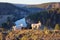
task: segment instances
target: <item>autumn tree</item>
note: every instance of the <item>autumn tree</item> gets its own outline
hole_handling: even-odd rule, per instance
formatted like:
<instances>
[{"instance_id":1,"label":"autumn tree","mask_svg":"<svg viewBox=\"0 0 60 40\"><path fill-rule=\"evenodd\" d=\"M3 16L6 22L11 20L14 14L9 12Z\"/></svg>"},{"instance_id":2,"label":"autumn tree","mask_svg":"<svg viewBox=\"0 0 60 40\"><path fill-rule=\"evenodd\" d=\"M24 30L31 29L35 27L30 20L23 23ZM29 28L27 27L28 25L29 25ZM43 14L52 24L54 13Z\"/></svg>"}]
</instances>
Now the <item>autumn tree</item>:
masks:
<instances>
[{"instance_id":1,"label":"autumn tree","mask_svg":"<svg viewBox=\"0 0 60 40\"><path fill-rule=\"evenodd\" d=\"M56 30L60 30L60 25L58 24L56 24L55 29Z\"/></svg>"}]
</instances>

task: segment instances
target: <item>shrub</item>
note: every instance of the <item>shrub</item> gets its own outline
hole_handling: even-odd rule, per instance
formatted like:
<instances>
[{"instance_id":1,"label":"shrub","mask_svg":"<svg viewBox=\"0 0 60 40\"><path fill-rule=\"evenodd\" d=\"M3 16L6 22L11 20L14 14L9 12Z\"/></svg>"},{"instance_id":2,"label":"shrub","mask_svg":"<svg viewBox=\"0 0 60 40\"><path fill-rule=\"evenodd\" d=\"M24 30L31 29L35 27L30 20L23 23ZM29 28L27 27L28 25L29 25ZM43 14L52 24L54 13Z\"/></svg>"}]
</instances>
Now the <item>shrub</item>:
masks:
<instances>
[{"instance_id":1,"label":"shrub","mask_svg":"<svg viewBox=\"0 0 60 40\"><path fill-rule=\"evenodd\" d=\"M56 24L55 29L56 30L60 30L60 28L59 24Z\"/></svg>"},{"instance_id":2,"label":"shrub","mask_svg":"<svg viewBox=\"0 0 60 40\"><path fill-rule=\"evenodd\" d=\"M23 40L28 40L28 37L26 36L24 36L20 39Z\"/></svg>"},{"instance_id":3,"label":"shrub","mask_svg":"<svg viewBox=\"0 0 60 40\"><path fill-rule=\"evenodd\" d=\"M47 27L44 27L44 32L45 34L49 34L52 33L50 30L49 31Z\"/></svg>"},{"instance_id":4,"label":"shrub","mask_svg":"<svg viewBox=\"0 0 60 40\"><path fill-rule=\"evenodd\" d=\"M44 31L48 30L48 29L45 25L44 30Z\"/></svg>"}]
</instances>

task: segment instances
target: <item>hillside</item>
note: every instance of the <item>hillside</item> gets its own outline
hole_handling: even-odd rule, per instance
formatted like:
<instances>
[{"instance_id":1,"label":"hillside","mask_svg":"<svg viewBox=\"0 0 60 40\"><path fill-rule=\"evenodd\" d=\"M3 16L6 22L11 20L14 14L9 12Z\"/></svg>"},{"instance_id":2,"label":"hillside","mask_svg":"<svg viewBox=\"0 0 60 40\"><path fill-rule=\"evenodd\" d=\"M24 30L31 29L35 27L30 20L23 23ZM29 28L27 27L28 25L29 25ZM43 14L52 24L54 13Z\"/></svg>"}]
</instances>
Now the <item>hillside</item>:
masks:
<instances>
[{"instance_id":1,"label":"hillside","mask_svg":"<svg viewBox=\"0 0 60 40\"><path fill-rule=\"evenodd\" d=\"M56 24L59 24L60 25L60 21L59 20L60 20L60 8L50 9L49 10L44 10L45 11L37 12L38 13L32 14L26 17L26 21L28 25L31 25L32 23L37 23L38 21L41 21L41 24L48 27L49 28L51 27L51 28L54 28ZM30 19L30 20L29 19ZM29 22L28 22L29 21Z\"/></svg>"},{"instance_id":2,"label":"hillside","mask_svg":"<svg viewBox=\"0 0 60 40\"><path fill-rule=\"evenodd\" d=\"M26 5L22 4L24 6L20 8L22 8L29 11L31 13L36 13L37 12L46 10L56 8L60 8L60 2L52 2L48 3L44 3L35 5ZM16 6L19 7L21 7L19 5L21 4L17 4ZM17 5L18 5L19 6L17 6Z\"/></svg>"},{"instance_id":3,"label":"hillside","mask_svg":"<svg viewBox=\"0 0 60 40\"><path fill-rule=\"evenodd\" d=\"M13 21L17 21L17 20L22 18L26 16L27 14L28 16L27 12L28 14L28 10L18 7L11 3L8 3L0 2L0 15L3 15L1 16L6 15L11 15L15 16ZM2 16L2 18L3 18L3 17Z\"/></svg>"},{"instance_id":4,"label":"hillside","mask_svg":"<svg viewBox=\"0 0 60 40\"><path fill-rule=\"evenodd\" d=\"M12 14L16 13L14 14L19 14L20 11L27 12L28 12L28 11L22 8L20 8L16 6L11 3L6 3L0 2L0 14ZM18 12L19 13L17 13L17 12Z\"/></svg>"},{"instance_id":5,"label":"hillside","mask_svg":"<svg viewBox=\"0 0 60 40\"><path fill-rule=\"evenodd\" d=\"M32 7L43 8L47 9L54 8L59 8L60 6L60 2L49 2L51 3L46 3L35 5L29 5L25 6L28 8Z\"/></svg>"},{"instance_id":6,"label":"hillside","mask_svg":"<svg viewBox=\"0 0 60 40\"><path fill-rule=\"evenodd\" d=\"M15 30L17 31L13 31L9 33L6 37L6 40L60 40L60 31L56 32L55 33L52 29L52 31L46 32L42 30Z\"/></svg>"},{"instance_id":7,"label":"hillside","mask_svg":"<svg viewBox=\"0 0 60 40\"><path fill-rule=\"evenodd\" d=\"M12 28L13 24L16 24L14 22L26 16L28 14L25 14L29 12L28 11L22 8L16 6L11 3L6 3L0 2L0 27L4 26L2 27L8 29L10 29L11 26ZM10 20L10 21L8 25L7 21ZM7 26L7 27L6 28L6 26ZM8 28L8 27L9 27L9 28Z\"/></svg>"}]
</instances>

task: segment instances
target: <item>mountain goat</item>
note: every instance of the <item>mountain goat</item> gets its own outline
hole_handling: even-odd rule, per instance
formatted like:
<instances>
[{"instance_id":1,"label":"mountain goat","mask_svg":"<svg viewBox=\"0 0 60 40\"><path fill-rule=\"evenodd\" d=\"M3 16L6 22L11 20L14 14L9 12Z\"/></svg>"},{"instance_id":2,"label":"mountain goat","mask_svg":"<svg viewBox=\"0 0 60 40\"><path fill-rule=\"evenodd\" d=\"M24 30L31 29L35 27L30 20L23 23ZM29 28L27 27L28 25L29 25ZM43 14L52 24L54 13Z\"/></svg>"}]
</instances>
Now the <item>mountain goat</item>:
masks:
<instances>
[{"instance_id":1,"label":"mountain goat","mask_svg":"<svg viewBox=\"0 0 60 40\"><path fill-rule=\"evenodd\" d=\"M14 31L16 30L16 26L14 26L12 27Z\"/></svg>"},{"instance_id":2,"label":"mountain goat","mask_svg":"<svg viewBox=\"0 0 60 40\"><path fill-rule=\"evenodd\" d=\"M40 21L37 23L31 24L32 29L39 29L41 26L41 22Z\"/></svg>"}]
</instances>

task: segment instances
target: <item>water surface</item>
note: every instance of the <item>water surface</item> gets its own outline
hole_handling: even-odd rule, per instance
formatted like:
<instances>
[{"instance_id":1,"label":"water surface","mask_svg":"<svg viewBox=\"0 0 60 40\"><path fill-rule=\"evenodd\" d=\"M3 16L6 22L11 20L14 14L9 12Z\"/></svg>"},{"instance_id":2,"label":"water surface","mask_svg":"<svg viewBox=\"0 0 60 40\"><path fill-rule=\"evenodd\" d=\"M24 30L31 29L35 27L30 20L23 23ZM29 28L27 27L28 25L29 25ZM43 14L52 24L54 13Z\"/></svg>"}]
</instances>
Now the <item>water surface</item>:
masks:
<instances>
[{"instance_id":1,"label":"water surface","mask_svg":"<svg viewBox=\"0 0 60 40\"><path fill-rule=\"evenodd\" d=\"M25 21L25 18L23 18L21 19L16 21L15 23L17 28L20 28L21 26L26 27L27 25Z\"/></svg>"}]
</instances>

